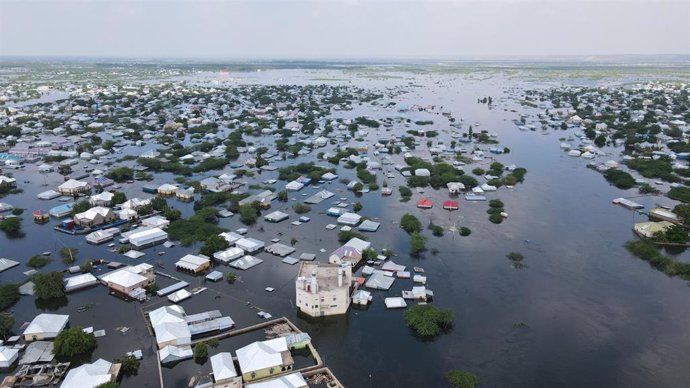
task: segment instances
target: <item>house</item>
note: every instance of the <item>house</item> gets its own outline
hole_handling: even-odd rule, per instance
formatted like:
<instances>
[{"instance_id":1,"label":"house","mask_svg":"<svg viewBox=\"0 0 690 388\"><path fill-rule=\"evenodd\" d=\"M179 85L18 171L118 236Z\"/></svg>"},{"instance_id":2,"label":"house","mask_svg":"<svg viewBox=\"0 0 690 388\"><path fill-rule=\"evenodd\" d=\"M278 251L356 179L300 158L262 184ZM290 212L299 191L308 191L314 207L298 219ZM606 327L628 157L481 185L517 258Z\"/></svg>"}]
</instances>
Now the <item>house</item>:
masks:
<instances>
[{"instance_id":1,"label":"house","mask_svg":"<svg viewBox=\"0 0 690 388\"><path fill-rule=\"evenodd\" d=\"M0 175L0 188L12 188L17 186L15 178L8 177L3 175Z\"/></svg>"},{"instance_id":2,"label":"house","mask_svg":"<svg viewBox=\"0 0 690 388\"><path fill-rule=\"evenodd\" d=\"M173 305L168 306L164 306L149 312L148 316L155 335L157 344L161 351L166 347L170 345L188 347L191 343L191 332L188 325L186 313L181 306ZM181 351L185 349L177 349Z\"/></svg>"},{"instance_id":3,"label":"house","mask_svg":"<svg viewBox=\"0 0 690 388\"><path fill-rule=\"evenodd\" d=\"M329 255L329 263L334 264L340 264L344 262L348 262L354 267L361 261L363 252L371 246L371 243L357 238L353 238Z\"/></svg>"},{"instance_id":4,"label":"house","mask_svg":"<svg viewBox=\"0 0 690 388\"><path fill-rule=\"evenodd\" d=\"M253 238L245 238L243 237L235 242L235 246L241 249L249 254L255 253L264 248L264 242Z\"/></svg>"},{"instance_id":5,"label":"house","mask_svg":"<svg viewBox=\"0 0 690 388\"><path fill-rule=\"evenodd\" d=\"M73 179L69 179L69 180L58 186L58 190L62 195L71 196L75 196L81 194L86 194L91 192L91 186L88 182L84 182Z\"/></svg>"},{"instance_id":6,"label":"house","mask_svg":"<svg viewBox=\"0 0 690 388\"><path fill-rule=\"evenodd\" d=\"M237 358L244 382L249 382L279 374L293 369L294 361L288 349L287 342L283 336L275 339L255 342L236 350Z\"/></svg>"},{"instance_id":7,"label":"house","mask_svg":"<svg viewBox=\"0 0 690 388\"><path fill-rule=\"evenodd\" d=\"M346 225L353 226L357 225L361 220L362 217L358 214L349 212L343 214L338 217L337 222L340 224Z\"/></svg>"},{"instance_id":8,"label":"house","mask_svg":"<svg viewBox=\"0 0 690 388\"><path fill-rule=\"evenodd\" d=\"M109 208L98 206L96 206L84 212L76 214L73 219L75 224L82 227L92 227L102 225L113 221L118 218L113 211Z\"/></svg>"},{"instance_id":9,"label":"house","mask_svg":"<svg viewBox=\"0 0 690 388\"><path fill-rule=\"evenodd\" d=\"M304 378L300 372L297 372L285 375L259 382L248 384L245 385L245 388L308 388L308 385Z\"/></svg>"},{"instance_id":10,"label":"house","mask_svg":"<svg viewBox=\"0 0 690 388\"><path fill-rule=\"evenodd\" d=\"M131 245L137 249L147 248L162 243L167 240L168 234L160 228L144 228L142 227L129 232L122 233L122 235L128 239L130 245Z\"/></svg>"},{"instance_id":11,"label":"house","mask_svg":"<svg viewBox=\"0 0 690 388\"><path fill-rule=\"evenodd\" d=\"M209 268L210 268L210 260L205 256L200 256L188 254L178 260L175 265L177 270L185 272L189 272L195 274L202 272Z\"/></svg>"},{"instance_id":12,"label":"house","mask_svg":"<svg viewBox=\"0 0 690 388\"><path fill-rule=\"evenodd\" d=\"M69 319L69 315L64 315L43 313L36 316L24 331L22 334L27 342L39 340L54 339L66 326Z\"/></svg>"},{"instance_id":13,"label":"house","mask_svg":"<svg viewBox=\"0 0 690 388\"><path fill-rule=\"evenodd\" d=\"M280 211L275 211L265 216L264 219L268 222L276 223L280 222L289 218L289 215Z\"/></svg>"},{"instance_id":14,"label":"house","mask_svg":"<svg viewBox=\"0 0 690 388\"><path fill-rule=\"evenodd\" d=\"M175 195L178 189L177 187L171 184L163 184L157 188L157 193L162 196L171 196Z\"/></svg>"},{"instance_id":15,"label":"house","mask_svg":"<svg viewBox=\"0 0 690 388\"><path fill-rule=\"evenodd\" d=\"M443 202L443 209L450 210L458 210L459 208L459 201L447 200Z\"/></svg>"},{"instance_id":16,"label":"house","mask_svg":"<svg viewBox=\"0 0 690 388\"><path fill-rule=\"evenodd\" d=\"M221 352L210 357L213 377L215 384L224 384L224 387L233 388L242 388L242 381L241 376L239 376L235 367L232 355L230 352Z\"/></svg>"},{"instance_id":17,"label":"house","mask_svg":"<svg viewBox=\"0 0 690 388\"><path fill-rule=\"evenodd\" d=\"M433 202L431 199L427 198L423 198L418 201L417 202L416 206L419 208L425 209L429 209L433 207Z\"/></svg>"},{"instance_id":18,"label":"house","mask_svg":"<svg viewBox=\"0 0 690 388\"><path fill-rule=\"evenodd\" d=\"M314 262L301 262L296 281L296 305L300 311L314 317L345 314L351 302L350 291L352 280L352 265L329 264Z\"/></svg>"},{"instance_id":19,"label":"house","mask_svg":"<svg viewBox=\"0 0 690 388\"><path fill-rule=\"evenodd\" d=\"M94 195L90 197L89 202L92 206L110 206L114 195L113 193L106 191L102 192L102 193Z\"/></svg>"},{"instance_id":20,"label":"house","mask_svg":"<svg viewBox=\"0 0 690 388\"><path fill-rule=\"evenodd\" d=\"M465 190L465 186L463 183L457 182L450 182L446 184L450 195L456 195Z\"/></svg>"},{"instance_id":21,"label":"house","mask_svg":"<svg viewBox=\"0 0 690 388\"><path fill-rule=\"evenodd\" d=\"M103 384L116 380L120 370L121 364L114 364L103 359L99 359L94 362L89 364L84 364L68 371L60 388L95 388Z\"/></svg>"},{"instance_id":22,"label":"house","mask_svg":"<svg viewBox=\"0 0 690 388\"><path fill-rule=\"evenodd\" d=\"M0 346L0 369L10 369L14 365L18 358L19 349L17 349L5 346Z\"/></svg>"},{"instance_id":23,"label":"house","mask_svg":"<svg viewBox=\"0 0 690 388\"><path fill-rule=\"evenodd\" d=\"M160 216L153 216L143 219L141 222L142 226L150 228L154 228L165 229L169 226L170 223L171 222L164 217Z\"/></svg>"},{"instance_id":24,"label":"house","mask_svg":"<svg viewBox=\"0 0 690 388\"><path fill-rule=\"evenodd\" d=\"M633 229L635 233L644 238L654 238L658 234L662 234L666 232L673 224L667 221L662 221L658 222L647 222L635 223Z\"/></svg>"},{"instance_id":25,"label":"house","mask_svg":"<svg viewBox=\"0 0 690 388\"><path fill-rule=\"evenodd\" d=\"M142 263L135 266L128 266L108 273L99 277L99 280L104 283L112 291L129 296L134 291L138 289L143 289L154 283L155 283L155 273L152 265L146 263Z\"/></svg>"}]
</instances>

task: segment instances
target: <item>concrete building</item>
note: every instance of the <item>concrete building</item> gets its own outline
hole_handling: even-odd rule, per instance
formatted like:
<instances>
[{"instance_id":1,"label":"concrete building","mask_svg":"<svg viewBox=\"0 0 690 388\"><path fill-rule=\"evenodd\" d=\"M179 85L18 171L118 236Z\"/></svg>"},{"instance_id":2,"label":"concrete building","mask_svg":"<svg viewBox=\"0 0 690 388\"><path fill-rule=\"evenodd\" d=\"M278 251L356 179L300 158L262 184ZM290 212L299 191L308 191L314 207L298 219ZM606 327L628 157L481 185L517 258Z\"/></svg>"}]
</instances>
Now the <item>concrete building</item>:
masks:
<instances>
[{"instance_id":1,"label":"concrete building","mask_svg":"<svg viewBox=\"0 0 690 388\"><path fill-rule=\"evenodd\" d=\"M287 342L284 337L281 337L265 341L255 342L237 350L236 353L243 380L247 382L253 381L280 374L293 369L294 361L288 349Z\"/></svg>"},{"instance_id":2,"label":"concrete building","mask_svg":"<svg viewBox=\"0 0 690 388\"><path fill-rule=\"evenodd\" d=\"M357 266L362 259L363 252L371 246L370 242L362 240L358 238L353 238L329 255L329 263L334 264L348 263L353 267Z\"/></svg>"},{"instance_id":3,"label":"concrete building","mask_svg":"<svg viewBox=\"0 0 690 388\"><path fill-rule=\"evenodd\" d=\"M296 283L296 305L299 310L314 317L345 314L350 305L351 299L352 267L348 265L339 265L314 262L303 262L300 266Z\"/></svg>"},{"instance_id":4,"label":"concrete building","mask_svg":"<svg viewBox=\"0 0 690 388\"><path fill-rule=\"evenodd\" d=\"M22 334L27 342L32 341L50 339L55 338L66 326L69 320L69 315L49 314L44 313L36 316Z\"/></svg>"},{"instance_id":5,"label":"concrete building","mask_svg":"<svg viewBox=\"0 0 690 388\"><path fill-rule=\"evenodd\" d=\"M147 248L162 243L167 240L168 234L159 228L139 228L130 232L122 233L122 237L127 237L130 244L137 249Z\"/></svg>"},{"instance_id":6,"label":"concrete building","mask_svg":"<svg viewBox=\"0 0 690 388\"><path fill-rule=\"evenodd\" d=\"M90 227L99 226L113 221L119 218L110 208L96 206L84 212L76 214L73 219L75 224L82 227Z\"/></svg>"},{"instance_id":7,"label":"concrete building","mask_svg":"<svg viewBox=\"0 0 690 388\"><path fill-rule=\"evenodd\" d=\"M274 378L259 382L249 384L245 385L245 388L308 388L308 385L304 378L300 372L293 373Z\"/></svg>"},{"instance_id":8,"label":"concrete building","mask_svg":"<svg viewBox=\"0 0 690 388\"><path fill-rule=\"evenodd\" d=\"M94 362L89 364L84 364L76 368L69 370L60 388L95 388L103 384L116 380L120 370L121 364L114 364L103 359L99 359Z\"/></svg>"},{"instance_id":9,"label":"concrete building","mask_svg":"<svg viewBox=\"0 0 690 388\"><path fill-rule=\"evenodd\" d=\"M124 295L130 295L135 289L142 289L147 287L155 282L155 275L153 266L146 263L142 263L135 266L129 266L108 273L100 277L101 282L105 283L109 289Z\"/></svg>"},{"instance_id":10,"label":"concrete building","mask_svg":"<svg viewBox=\"0 0 690 388\"><path fill-rule=\"evenodd\" d=\"M177 261L175 265L177 270L191 273L196 274L204 271L210 267L210 261L207 257L189 254L187 254L178 261Z\"/></svg>"},{"instance_id":11,"label":"concrete building","mask_svg":"<svg viewBox=\"0 0 690 388\"><path fill-rule=\"evenodd\" d=\"M74 179L71 179L58 186L58 190L62 195L71 196L80 194L91 193L91 185L87 182L78 181Z\"/></svg>"}]
</instances>

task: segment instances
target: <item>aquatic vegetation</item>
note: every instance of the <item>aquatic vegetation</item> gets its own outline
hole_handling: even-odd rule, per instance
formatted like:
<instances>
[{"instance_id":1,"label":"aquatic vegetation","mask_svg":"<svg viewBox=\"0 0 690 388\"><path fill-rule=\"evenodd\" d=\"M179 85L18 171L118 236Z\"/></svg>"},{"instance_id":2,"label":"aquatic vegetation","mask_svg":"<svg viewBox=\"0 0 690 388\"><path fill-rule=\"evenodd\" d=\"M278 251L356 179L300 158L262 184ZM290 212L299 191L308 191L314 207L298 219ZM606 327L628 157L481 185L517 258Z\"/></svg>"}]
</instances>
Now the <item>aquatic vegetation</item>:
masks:
<instances>
[{"instance_id":1,"label":"aquatic vegetation","mask_svg":"<svg viewBox=\"0 0 690 388\"><path fill-rule=\"evenodd\" d=\"M430 304L421 305L417 304L406 310L404 316L406 324L420 337L425 338L433 338L452 327L453 317L452 311L448 309L440 309Z\"/></svg>"}]
</instances>

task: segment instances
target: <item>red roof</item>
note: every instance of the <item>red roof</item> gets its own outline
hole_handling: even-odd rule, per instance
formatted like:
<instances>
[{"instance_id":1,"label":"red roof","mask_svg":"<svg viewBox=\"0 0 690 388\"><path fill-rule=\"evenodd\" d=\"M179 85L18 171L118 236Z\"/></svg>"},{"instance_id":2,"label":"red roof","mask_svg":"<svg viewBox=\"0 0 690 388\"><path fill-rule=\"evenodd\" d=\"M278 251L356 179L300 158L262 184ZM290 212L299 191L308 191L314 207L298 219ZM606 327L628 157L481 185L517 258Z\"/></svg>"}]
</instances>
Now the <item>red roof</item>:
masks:
<instances>
[{"instance_id":1,"label":"red roof","mask_svg":"<svg viewBox=\"0 0 690 388\"><path fill-rule=\"evenodd\" d=\"M417 203L417 207L424 208L430 208L433 206L433 202L428 198L421 198Z\"/></svg>"},{"instance_id":2,"label":"red roof","mask_svg":"<svg viewBox=\"0 0 690 388\"><path fill-rule=\"evenodd\" d=\"M459 209L459 205L458 201L448 200L443 202L443 208L446 209L451 210L455 210Z\"/></svg>"}]
</instances>

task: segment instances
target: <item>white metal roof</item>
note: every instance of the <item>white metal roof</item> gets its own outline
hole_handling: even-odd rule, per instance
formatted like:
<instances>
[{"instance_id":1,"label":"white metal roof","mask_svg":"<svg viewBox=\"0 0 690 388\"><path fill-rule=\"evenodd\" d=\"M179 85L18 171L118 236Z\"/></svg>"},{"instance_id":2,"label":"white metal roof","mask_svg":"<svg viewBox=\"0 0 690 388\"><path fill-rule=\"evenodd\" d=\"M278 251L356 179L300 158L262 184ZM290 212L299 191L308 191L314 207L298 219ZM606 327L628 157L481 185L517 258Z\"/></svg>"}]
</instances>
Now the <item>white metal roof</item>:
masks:
<instances>
[{"instance_id":1,"label":"white metal roof","mask_svg":"<svg viewBox=\"0 0 690 388\"><path fill-rule=\"evenodd\" d=\"M237 372L234 365L232 355L230 352L223 352L212 356L210 358L212 369L215 381L217 382L221 381L238 376Z\"/></svg>"},{"instance_id":2,"label":"white metal roof","mask_svg":"<svg viewBox=\"0 0 690 388\"><path fill-rule=\"evenodd\" d=\"M245 388L304 388L308 386L301 373L297 372L291 374L285 375L272 379L246 385Z\"/></svg>"},{"instance_id":3,"label":"white metal roof","mask_svg":"<svg viewBox=\"0 0 690 388\"><path fill-rule=\"evenodd\" d=\"M285 338L281 337L265 341L255 342L237 350L236 352L239 365L243 374L268 368L282 365L282 352L287 350L287 343Z\"/></svg>"},{"instance_id":4,"label":"white metal roof","mask_svg":"<svg viewBox=\"0 0 690 388\"><path fill-rule=\"evenodd\" d=\"M49 333L58 333L65 327L69 319L69 315L52 314L44 313L36 316L22 334L27 335Z\"/></svg>"},{"instance_id":5,"label":"white metal roof","mask_svg":"<svg viewBox=\"0 0 690 388\"><path fill-rule=\"evenodd\" d=\"M112 378L110 371L112 363L102 359L100 359L90 364L84 364L76 368L69 370L60 388L93 388L98 386L101 384L109 382Z\"/></svg>"}]
</instances>

